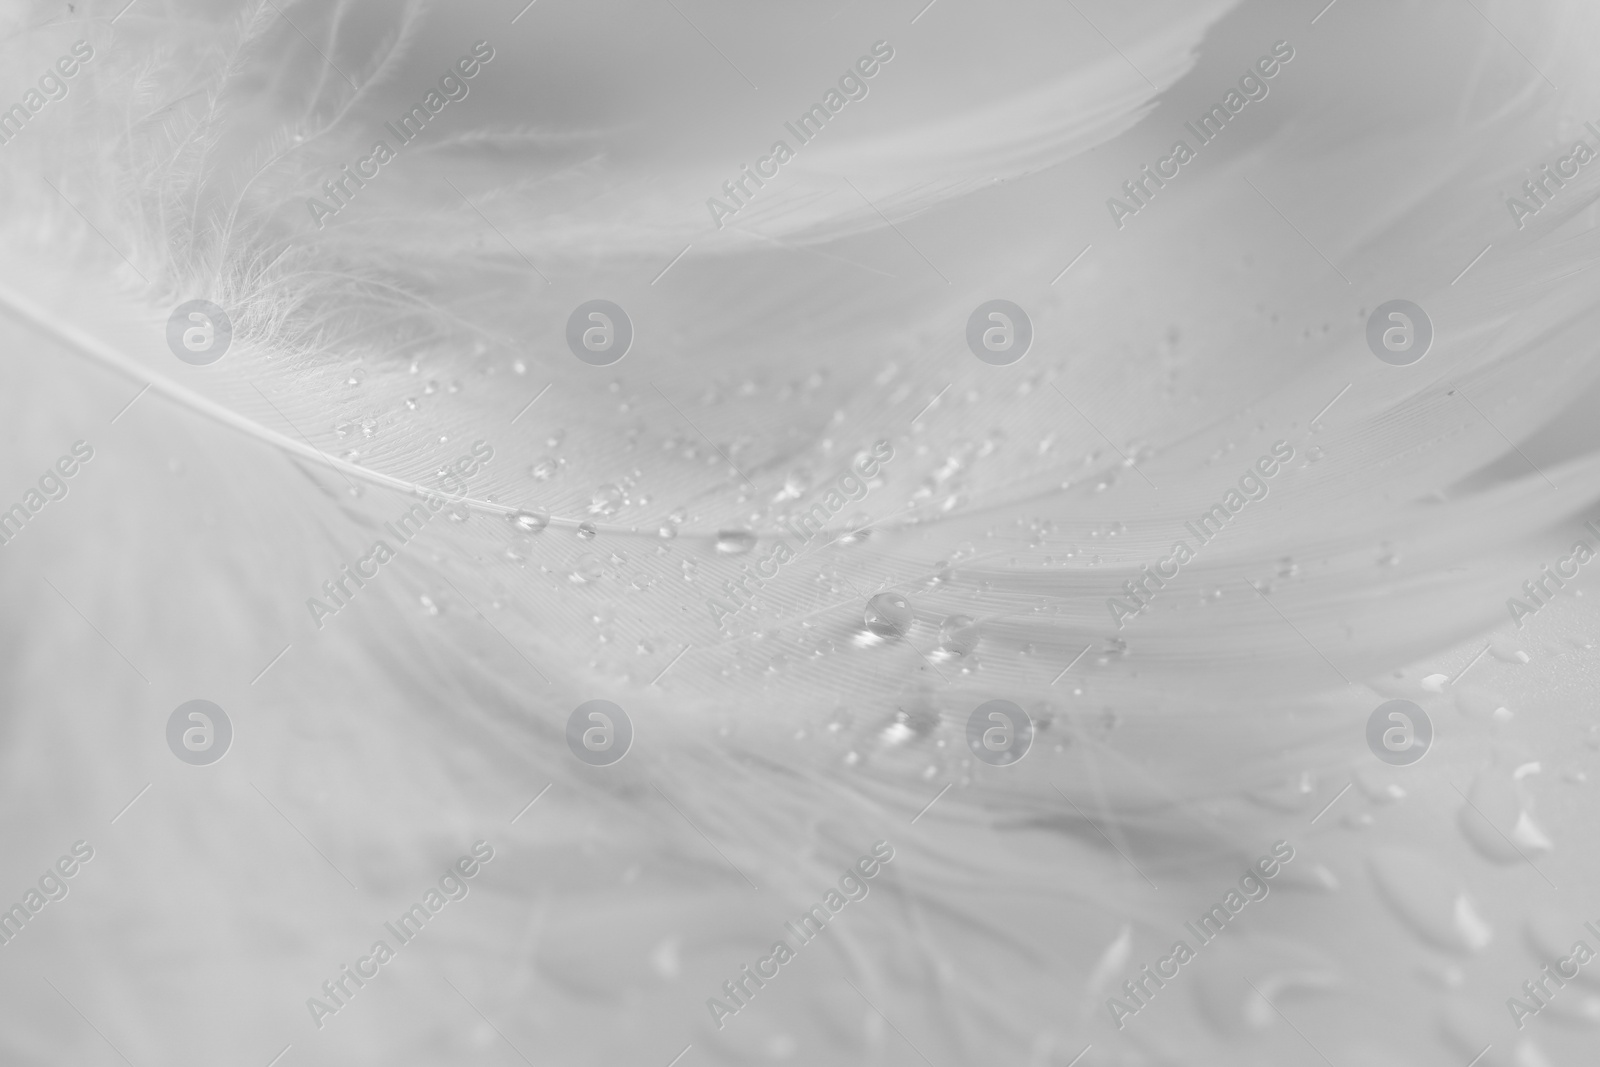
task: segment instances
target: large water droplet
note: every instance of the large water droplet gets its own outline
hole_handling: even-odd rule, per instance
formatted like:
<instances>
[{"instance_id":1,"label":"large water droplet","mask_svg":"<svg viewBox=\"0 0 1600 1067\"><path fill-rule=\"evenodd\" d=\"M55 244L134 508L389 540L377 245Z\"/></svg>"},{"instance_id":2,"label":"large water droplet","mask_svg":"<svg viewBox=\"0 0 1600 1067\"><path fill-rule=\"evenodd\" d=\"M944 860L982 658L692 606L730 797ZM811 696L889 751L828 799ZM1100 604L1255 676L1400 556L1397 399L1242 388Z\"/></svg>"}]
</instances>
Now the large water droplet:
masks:
<instances>
[{"instance_id":1,"label":"large water droplet","mask_svg":"<svg viewBox=\"0 0 1600 1067\"><path fill-rule=\"evenodd\" d=\"M529 511L517 511L508 515L508 520L514 529L522 533L537 533L545 529L549 521L549 516L543 512Z\"/></svg>"},{"instance_id":2,"label":"large water droplet","mask_svg":"<svg viewBox=\"0 0 1600 1067\"><path fill-rule=\"evenodd\" d=\"M912 609L907 599L898 593L884 592L872 596L867 603L864 619L867 629L872 633L883 638L904 636L910 629L914 616Z\"/></svg>"},{"instance_id":3,"label":"large water droplet","mask_svg":"<svg viewBox=\"0 0 1600 1067\"><path fill-rule=\"evenodd\" d=\"M1435 858L1396 848L1382 848L1369 860L1369 868L1382 897L1399 920L1418 937L1438 947L1459 952L1479 952L1492 941L1493 931L1478 913L1471 898L1445 874L1447 867Z\"/></svg>"},{"instance_id":4,"label":"large water droplet","mask_svg":"<svg viewBox=\"0 0 1600 1067\"><path fill-rule=\"evenodd\" d=\"M615 515L622 507L626 499L624 491L614 484L605 484L598 487L594 492L589 509L591 513L607 516Z\"/></svg>"},{"instance_id":5,"label":"large water droplet","mask_svg":"<svg viewBox=\"0 0 1600 1067\"><path fill-rule=\"evenodd\" d=\"M587 584L598 580L604 576L604 566L599 557L592 553L584 553L575 560L568 579L579 584Z\"/></svg>"},{"instance_id":6,"label":"large water droplet","mask_svg":"<svg viewBox=\"0 0 1600 1067\"><path fill-rule=\"evenodd\" d=\"M975 649L980 639L978 624L972 617L958 614L947 617L942 624L940 634L940 648L957 655L967 655Z\"/></svg>"},{"instance_id":7,"label":"large water droplet","mask_svg":"<svg viewBox=\"0 0 1600 1067\"><path fill-rule=\"evenodd\" d=\"M1125 923L1118 935L1102 953L1087 982L1087 996L1094 999L1104 990L1112 987L1125 970L1131 953L1132 933L1132 923Z\"/></svg>"},{"instance_id":8,"label":"large water droplet","mask_svg":"<svg viewBox=\"0 0 1600 1067\"><path fill-rule=\"evenodd\" d=\"M1479 774L1467 794L1467 800L1458 811L1458 826L1479 853L1493 862L1508 865L1526 860L1531 863L1534 855L1551 850L1553 844L1545 833L1532 819L1514 782L1504 770L1491 768Z\"/></svg>"},{"instance_id":9,"label":"large water droplet","mask_svg":"<svg viewBox=\"0 0 1600 1067\"><path fill-rule=\"evenodd\" d=\"M1334 964L1321 953L1305 945L1269 937L1246 935L1242 941L1218 940L1215 947L1205 949L1208 960L1203 983L1194 988L1205 1018L1217 1032L1233 1037L1282 1022L1273 1007L1287 993L1292 997L1306 992L1331 989L1339 984L1340 976Z\"/></svg>"},{"instance_id":10,"label":"large water droplet","mask_svg":"<svg viewBox=\"0 0 1600 1067\"><path fill-rule=\"evenodd\" d=\"M739 555L747 553L755 546L757 538L751 532L744 530L723 530L716 535L715 544L715 549L717 553L725 555Z\"/></svg>"}]
</instances>

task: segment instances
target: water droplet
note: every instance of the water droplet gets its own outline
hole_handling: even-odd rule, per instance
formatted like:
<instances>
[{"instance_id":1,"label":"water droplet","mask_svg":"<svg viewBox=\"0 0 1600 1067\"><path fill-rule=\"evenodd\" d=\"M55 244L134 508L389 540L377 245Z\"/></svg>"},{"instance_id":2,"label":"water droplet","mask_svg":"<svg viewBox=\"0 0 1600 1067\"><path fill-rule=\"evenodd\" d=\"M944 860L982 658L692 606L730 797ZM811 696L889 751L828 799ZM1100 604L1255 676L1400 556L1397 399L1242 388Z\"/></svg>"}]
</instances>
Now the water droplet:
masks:
<instances>
[{"instance_id":1,"label":"water droplet","mask_svg":"<svg viewBox=\"0 0 1600 1067\"><path fill-rule=\"evenodd\" d=\"M670 540L676 538L678 532L676 526L669 524L662 524L657 531L657 536L663 540Z\"/></svg>"},{"instance_id":2,"label":"water droplet","mask_svg":"<svg viewBox=\"0 0 1600 1067\"><path fill-rule=\"evenodd\" d=\"M596 526L590 522L582 522L577 529L577 536L583 540L591 540L595 538L598 532Z\"/></svg>"},{"instance_id":3,"label":"water droplet","mask_svg":"<svg viewBox=\"0 0 1600 1067\"><path fill-rule=\"evenodd\" d=\"M1497 637L1491 640L1489 649L1492 656L1501 661L1522 664L1527 664L1530 660L1529 654L1504 637Z\"/></svg>"},{"instance_id":4,"label":"water droplet","mask_svg":"<svg viewBox=\"0 0 1600 1067\"><path fill-rule=\"evenodd\" d=\"M722 530L716 535L715 544L715 551L720 554L727 555L741 555L749 552L756 545L756 538L751 532L744 530Z\"/></svg>"},{"instance_id":5,"label":"water droplet","mask_svg":"<svg viewBox=\"0 0 1600 1067\"><path fill-rule=\"evenodd\" d=\"M547 481L558 471L558 464L556 460L547 456L535 462L529 469L529 474L535 481Z\"/></svg>"},{"instance_id":6,"label":"water droplet","mask_svg":"<svg viewBox=\"0 0 1600 1067\"><path fill-rule=\"evenodd\" d=\"M1432 857L1408 850L1386 847L1378 850L1369 861L1369 869L1382 897L1395 915L1414 935L1437 947L1462 953L1481 951L1493 940L1493 930L1479 914L1471 898L1449 878L1447 865Z\"/></svg>"},{"instance_id":7,"label":"water droplet","mask_svg":"<svg viewBox=\"0 0 1600 1067\"><path fill-rule=\"evenodd\" d=\"M622 507L626 500L626 496L623 490L615 485L610 483L599 486L594 492L589 509L590 513L606 516L615 515Z\"/></svg>"},{"instance_id":8,"label":"water droplet","mask_svg":"<svg viewBox=\"0 0 1600 1067\"><path fill-rule=\"evenodd\" d=\"M543 512L527 511L517 511L508 515L508 520L514 529L522 533L537 533L545 529L549 521L549 516Z\"/></svg>"},{"instance_id":9,"label":"water droplet","mask_svg":"<svg viewBox=\"0 0 1600 1067\"><path fill-rule=\"evenodd\" d=\"M1309 991L1329 990L1340 984L1336 966L1322 954L1306 946L1273 938L1248 936L1241 942L1222 940L1210 951L1205 980L1195 989L1205 1020L1220 1033L1232 1036L1266 1029L1282 1022L1273 1007L1285 995L1296 998Z\"/></svg>"},{"instance_id":10,"label":"water droplet","mask_svg":"<svg viewBox=\"0 0 1600 1067\"><path fill-rule=\"evenodd\" d=\"M358 386L362 384L366 376L366 371L359 367L352 370L345 383L347 386Z\"/></svg>"},{"instance_id":11,"label":"water droplet","mask_svg":"<svg viewBox=\"0 0 1600 1067\"><path fill-rule=\"evenodd\" d=\"M1404 799L1407 795L1406 790L1396 782L1390 780L1389 775L1371 770L1360 770L1353 775L1353 779L1364 795L1376 804L1389 804Z\"/></svg>"},{"instance_id":12,"label":"water droplet","mask_svg":"<svg viewBox=\"0 0 1600 1067\"><path fill-rule=\"evenodd\" d=\"M448 514L451 521L459 523L463 523L469 520L471 513L469 508L465 506L459 505L451 508Z\"/></svg>"},{"instance_id":13,"label":"water droplet","mask_svg":"<svg viewBox=\"0 0 1600 1067\"><path fill-rule=\"evenodd\" d=\"M425 612L431 616L436 616L440 613L440 609L433 599L425 594L419 595L419 601Z\"/></svg>"},{"instance_id":14,"label":"water droplet","mask_svg":"<svg viewBox=\"0 0 1600 1067\"><path fill-rule=\"evenodd\" d=\"M850 545L859 544L869 539L873 532L871 526L872 518L864 513L858 512L846 519L846 529L837 539L837 543L843 545Z\"/></svg>"},{"instance_id":15,"label":"water droplet","mask_svg":"<svg viewBox=\"0 0 1600 1067\"><path fill-rule=\"evenodd\" d=\"M1303 771L1298 774L1292 774L1247 791L1245 795L1257 803L1269 809L1286 812L1298 811L1307 808L1318 796L1317 782L1309 771Z\"/></svg>"},{"instance_id":16,"label":"water droplet","mask_svg":"<svg viewBox=\"0 0 1600 1067\"><path fill-rule=\"evenodd\" d=\"M910 629L914 616L911 606L905 597L896 593L887 592L874 595L868 600L865 613L865 625L872 634L882 638L904 636Z\"/></svg>"},{"instance_id":17,"label":"water droplet","mask_svg":"<svg viewBox=\"0 0 1600 1067\"><path fill-rule=\"evenodd\" d=\"M972 617L964 615L952 615L945 619L941 627L940 636L940 647L957 655L967 655L975 649L979 641L980 635L978 625Z\"/></svg>"},{"instance_id":18,"label":"water droplet","mask_svg":"<svg viewBox=\"0 0 1600 1067\"><path fill-rule=\"evenodd\" d=\"M1477 851L1492 862L1509 865L1531 859L1532 855L1552 850L1553 844L1545 833L1533 820L1513 780L1502 769L1490 768L1477 776L1467 794L1467 800L1458 811L1458 826Z\"/></svg>"},{"instance_id":19,"label":"water droplet","mask_svg":"<svg viewBox=\"0 0 1600 1067\"><path fill-rule=\"evenodd\" d=\"M568 579L574 583L583 584L592 583L605 575L604 566L599 557L592 553L584 553L575 560Z\"/></svg>"},{"instance_id":20,"label":"water droplet","mask_svg":"<svg viewBox=\"0 0 1600 1067\"><path fill-rule=\"evenodd\" d=\"M1125 970L1131 953L1132 935L1132 923L1125 923L1118 935L1103 951L1086 984L1089 997L1097 997L1104 990L1114 986L1114 980Z\"/></svg>"},{"instance_id":21,"label":"water droplet","mask_svg":"<svg viewBox=\"0 0 1600 1067\"><path fill-rule=\"evenodd\" d=\"M788 474L782 487L772 498L774 503L780 503L788 500L797 499L809 489L812 483L812 476L809 470L803 467L794 469Z\"/></svg>"},{"instance_id":22,"label":"water droplet","mask_svg":"<svg viewBox=\"0 0 1600 1067\"><path fill-rule=\"evenodd\" d=\"M1494 716L1499 717L1498 713L1506 709L1504 701L1497 696L1476 687L1464 686L1456 688L1455 704L1460 713L1471 718L1480 718Z\"/></svg>"}]
</instances>

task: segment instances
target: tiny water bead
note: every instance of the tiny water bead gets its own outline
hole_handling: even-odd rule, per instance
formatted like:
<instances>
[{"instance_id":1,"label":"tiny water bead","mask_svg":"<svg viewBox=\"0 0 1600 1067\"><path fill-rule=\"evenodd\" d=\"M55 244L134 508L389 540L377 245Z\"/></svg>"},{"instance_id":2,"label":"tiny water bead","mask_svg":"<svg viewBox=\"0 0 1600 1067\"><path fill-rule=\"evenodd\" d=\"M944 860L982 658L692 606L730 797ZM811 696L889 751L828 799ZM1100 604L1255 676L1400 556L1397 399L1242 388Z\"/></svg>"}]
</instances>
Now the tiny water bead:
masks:
<instances>
[{"instance_id":1,"label":"tiny water bead","mask_svg":"<svg viewBox=\"0 0 1600 1067\"><path fill-rule=\"evenodd\" d=\"M904 596L897 593L884 592L875 595L868 599L864 617L866 628L878 637L902 637L909 631L914 617L909 601Z\"/></svg>"},{"instance_id":2,"label":"tiny water bead","mask_svg":"<svg viewBox=\"0 0 1600 1067\"><path fill-rule=\"evenodd\" d=\"M508 520L513 528L521 533L538 533L545 529L549 521L549 516L543 512L527 511L515 511L508 516Z\"/></svg>"},{"instance_id":3,"label":"tiny water bead","mask_svg":"<svg viewBox=\"0 0 1600 1067\"><path fill-rule=\"evenodd\" d=\"M529 476L537 481L547 481L556 474L559 466L558 461L553 458L547 456L538 460L529 467Z\"/></svg>"},{"instance_id":4,"label":"tiny water bead","mask_svg":"<svg viewBox=\"0 0 1600 1067\"><path fill-rule=\"evenodd\" d=\"M583 540L591 540L595 538L597 534L597 527L591 522L586 521L579 524L577 531L577 536Z\"/></svg>"},{"instance_id":5,"label":"tiny water bead","mask_svg":"<svg viewBox=\"0 0 1600 1067\"><path fill-rule=\"evenodd\" d=\"M756 538L754 534L746 530L722 530L716 536L714 547L716 552L723 555L741 555L749 552L756 545Z\"/></svg>"}]
</instances>

